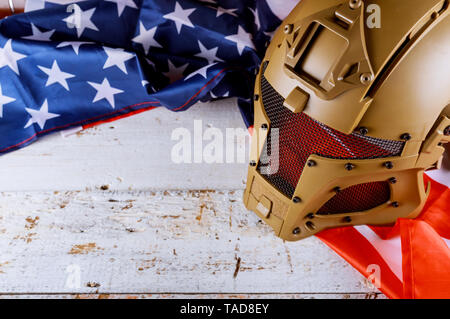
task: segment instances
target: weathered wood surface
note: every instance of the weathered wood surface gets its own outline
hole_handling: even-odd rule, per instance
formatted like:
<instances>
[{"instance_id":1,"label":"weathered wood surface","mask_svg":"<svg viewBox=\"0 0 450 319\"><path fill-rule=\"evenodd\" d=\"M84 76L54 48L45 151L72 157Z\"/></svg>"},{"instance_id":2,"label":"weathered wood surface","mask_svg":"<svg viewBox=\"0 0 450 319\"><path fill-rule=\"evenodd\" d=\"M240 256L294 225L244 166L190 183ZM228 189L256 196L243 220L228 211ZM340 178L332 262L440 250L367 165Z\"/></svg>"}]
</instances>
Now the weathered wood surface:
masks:
<instances>
[{"instance_id":1,"label":"weathered wood surface","mask_svg":"<svg viewBox=\"0 0 450 319\"><path fill-rule=\"evenodd\" d=\"M182 115L162 110L155 110L116 122L103 125L66 138L58 134L50 136L22 150L0 157L0 284L0 296L4 298L51 296L55 298L152 297L176 298L185 296L245 298L258 296L308 298L359 298L378 296L362 276L315 237L296 243L283 243L253 213L246 211L241 202L247 168L247 164L173 164L170 159L171 149L175 142L171 140L172 130L178 127L193 128L193 120L202 120L205 128L213 126L222 129L244 127L234 101L230 101L197 106Z\"/></svg>"},{"instance_id":2,"label":"weathered wood surface","mask_svg":"<svg viewBox=\"0 0 450 319\"><path fill-rule=\"evenodd\" d=\"M70 191L54 193L2 193L0 203L2 214L0 222L0 293L64 293L68 292L87 293L91 292L110 293L261 293L365 293L373 291L363 277L314 237L297 243L286 243L274 237L271 230L259 221L257 217L244 209L241 203L242 191L172 191L156 192ZM79 269L80 276L79 287L70 279L75 269Z\"/></svg>"},{"instance_id":3,"label":"weathered wood surface","mask_svg":"<svg viewBox=\"0 0 450 319\"><path fill-rule=\"evenodd\" d=\"M363 294L359 293L337 294L309 294L305 293L293 294L107 294L95 293L93 294L30 294L26 295L22 294L14 294L0 295L0 299L82 299L234 299L238 300L247 299L320 299L386 299L386 297L379 293L367 293Z\"/></svg>"},{"instance_id":4,"label":"weathered wood surface","mask_svg":"<svg viewBox=\"0 0 450 319\"><path fill-rule=\"evenodd\" d=\"M242 163L230 164L174 164L171 159L171 149L177 142L171 140L173 130L181 127L193 130L195 120L202 120L204 130L214 126L225 132L225 128L237 128L246 129L234 99L216 103L196 105L187 112L175 113L162 109L158 109L86 130L65 138L58 133L44 137L39 141L23 149L0 157L0 191L59 190L79 190L87 187L94 188L108 183L116 190L126 190L130 187L137 189L151 189L155 190L168 189L239 189L244 187L244 181L246 177L247 165ZM242 148L250 139L240 142Z\"/></svg>"}]
</instances>

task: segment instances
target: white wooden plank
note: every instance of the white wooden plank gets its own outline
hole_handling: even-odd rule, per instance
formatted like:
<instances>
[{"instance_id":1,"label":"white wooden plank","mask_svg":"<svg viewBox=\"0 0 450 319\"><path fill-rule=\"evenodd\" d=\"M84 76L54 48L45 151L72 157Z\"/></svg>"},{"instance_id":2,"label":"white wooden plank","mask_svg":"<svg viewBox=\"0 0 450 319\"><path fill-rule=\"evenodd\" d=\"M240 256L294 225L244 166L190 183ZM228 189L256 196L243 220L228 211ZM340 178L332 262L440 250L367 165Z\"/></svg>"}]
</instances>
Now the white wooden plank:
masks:
<instances>
[{"instance_id":1,"label":"white wooden plank","mask_svg":"<svg viewBox=\"0 0 450 319\"><path fill-rule=\"evenodd\" d=\"M198 104L186 112L175 113L162 108L153 110L111 123L101 125L66 138L58 134L52 134L25 148L0 157L0 191L69 190L82 190L87 187L94 188L107 184L117 190L127 190L128 188L153 190L170 189L239 189L245 186L243 181L246 177L247 163L225 164L174 164L171 158L171 150L178 141L171 140L173 130L182 127L193 130L195 120L201 120L204 130L213 127L219 128L225 135L226 128L235 128L246 129L234 98L216 103ZM250 138L239 143L242 148L248 146Z\"/></svg>"},{"instance_id":2,"label":"white wooden plank","mask_svg":"<svg viewBox=\"0 0 450 319\"><path fill-rule=\"evenodd\" d=\"M242 191L181 191L161 192L125 191L39 192L4 192L0 194L0 293L31 294L79 293L122 294L251 294L312 294L319 293L338 294L366 294L374 291L361 275L316 238L311 238L295 243L286 243L275 237L270 229L259 221L255 215L245 210L241 202ZM77 272L73 270L79 269L80 285L74 285ZM240 259L239 271L235 270Z\"/></svg>"},{"instance_id":3,"label":"white wooden plank","mask_svg":"<svg viewBox=\"0 0 450 319\"><path fill-rule=\"evenodd\" d=\"M0 295L0 299L236 299L240 300L245 299L386 299L385 295L378 293L360 293L336 294L332 293L328 294L102 294L98 293L96 294L16 294Z\"/></svg>"}]
</instances>

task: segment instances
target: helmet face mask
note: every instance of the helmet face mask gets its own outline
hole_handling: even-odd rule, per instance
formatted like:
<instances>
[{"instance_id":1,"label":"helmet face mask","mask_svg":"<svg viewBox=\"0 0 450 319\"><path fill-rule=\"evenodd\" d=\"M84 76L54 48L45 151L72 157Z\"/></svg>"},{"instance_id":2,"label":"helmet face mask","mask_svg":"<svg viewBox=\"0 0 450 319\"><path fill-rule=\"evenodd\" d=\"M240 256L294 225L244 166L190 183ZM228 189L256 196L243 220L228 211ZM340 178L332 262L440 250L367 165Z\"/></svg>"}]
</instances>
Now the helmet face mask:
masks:
<instances>
[{"instance_id":1,"label":"helmet face mask","mask_svg":"<svg viewBox=\"0 0 450 319\"><path fill-rule=\"evenodd\" d=\"M450 125L450 95L444 88L450 86L450 72L448 62L450 55L448 1L431 0L357 1L325 0L321 1L303 0L293 11L277 32L266 54L255 84L255 121L250 166L244 198L245 205L270 225L281 238L291 241L302 239L328 228L360 224L381 225L393 224L399 218L415 218L424 206L429 190L423 181L423 170L437 167L444 151L442 144L450 141L444 130ZM366 27L365 8L371 4L378 4L386 18L384 29L373 30ZM420 72L429 67L432 75L424 77ZM395 13L403 10L405 14L399 19L394 19Z\"/></svg>"}]
</instances>

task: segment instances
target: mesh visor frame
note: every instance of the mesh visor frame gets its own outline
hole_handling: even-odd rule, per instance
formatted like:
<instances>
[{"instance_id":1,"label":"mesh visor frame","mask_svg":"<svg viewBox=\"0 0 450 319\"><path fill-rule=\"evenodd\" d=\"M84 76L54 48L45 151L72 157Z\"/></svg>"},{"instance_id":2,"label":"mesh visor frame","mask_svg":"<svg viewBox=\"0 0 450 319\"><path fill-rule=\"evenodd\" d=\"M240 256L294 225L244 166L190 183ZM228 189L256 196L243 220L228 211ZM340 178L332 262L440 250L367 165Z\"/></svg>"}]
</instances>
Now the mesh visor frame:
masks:
<instances>
[{"instance_id":1,"label":"mesh visor frame","mask_svg":"<svg viewBox=\"0 0 450 319\"><path fill-rule=\"evenodd\" d=\"M248 182L244 196L244 202L247 208L253 211L262 219L273 228L278 236L289 241L295 241L312 235L324 229L342 226L367 224L376 225L392 224L400 217L408 218L417 216L423 206L428 193L423 184L423 169L414 169L418 156L400 156L350 161L356 165L357 169L349 172L344 167L350 160L327 158L312 154L307 160L313 160L317 163L317 167L309 167L305 166L294 192L294 196L298 196L302 199L301 203L296 204L282 192L272 185L257 171L257 166L249 169ZM391 200L385 204L370 210L351 214L352 222L343 221L348 214L324 215L317 215L313 221L315 225L314 229L305 225L308 221L307 216L312 212L316 212L336 194L332 191L337 185L343 189L357 184L370 183L376 181L388 181L392 176L404 182L390 186ZM252 197L252 190L254 183L267 190L267 197L273 201L281 201L289 208L285 211L274 213L264 216L257 211L258 198ZM258 163L262 153L268 131L255 130L253 138L252 158L256 158ZM260 127L263 122L270 125L270 121L264 110L261 98L255 104L255 127ZM261 94L261 69L255 88L257 94ZM394 169L388 170L382 165L387 161L391 161L394 165ZM391 205L394 200L408 204L395 208ZM292 230L297 227L301 229L300 234L293 235ZM268 194L278 194L273 196Z\"/></svg>"},{"instance_id":2,"label":"mesh visor frame","mask_svg":"<svg viewBox=\"0 0 450 319\"><path fill-rule=\"evenodd\" d=\"M395 157L400 156L405 146L405 142L385 140L363 136L356 133L349 135L344 134L313 119L304 113L293 113L283 106L284 99L270 84L264 76L264 66L261 77L261 88L262 104L270 126L270 130L268 134L259 160L258 171L276 188L291 199L310 155L317 155L328 158L353 160ZM271 161L272 148L276 148L275 156L277 161ZM271 133L276 131L277 135L273 138ZM274 172L268 174L263 171Z\"/></svg>"}]
</instances>

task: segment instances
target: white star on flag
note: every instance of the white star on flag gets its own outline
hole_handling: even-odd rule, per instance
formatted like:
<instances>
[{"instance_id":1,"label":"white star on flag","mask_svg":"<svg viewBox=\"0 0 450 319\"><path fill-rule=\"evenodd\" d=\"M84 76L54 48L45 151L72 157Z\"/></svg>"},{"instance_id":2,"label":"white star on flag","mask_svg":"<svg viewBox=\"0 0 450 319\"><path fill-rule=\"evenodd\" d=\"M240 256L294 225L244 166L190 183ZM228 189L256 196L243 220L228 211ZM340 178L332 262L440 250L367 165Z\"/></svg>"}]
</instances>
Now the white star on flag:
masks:
<instances>
[{"instance_id":1,"label":"white star on flag","mask_svg":"<svg viewBox=\"0 0 450 319\"><path fill-rule=\"evenodd\" d=\"M155 68L155 63L150 60L151 59L145 58L144 58L147 63L151 66Z\"/></svg>"},{"instance_id":2,"label":"white star on flag","mask_svg":"<svg viewBox=\"0 0 450 319\"><path fill-rule=\"evenodd\" d=\"M47 99L46 99L40 109L40 110L31 109L29 108L25 108L25 109L31 116L31 118L27 123L24 128L26 128L30 126L35 123L37 123L41 129L41 130L44 129L46 122L47 121L54 118L58 117L61 115L48 112L48 104Z\"/></svg>"},{"instance_id":3,"label":"white star on flag","mask_svg":"<svg viewBox=\"0 0 450 319\"><path fill-rule=\"evenodd\" d=\"M217 9L217 13L216 17L218 17L224 14L232 15L233 16L238 17L238 15L234 12L238 10L239 9L226 9L219 6Z\"/></svg>"},{"instance_id":4,"label":"white star on flag","mask_svg":"<svg viewBox=\"0 0 450 319\"><path fill-rule=\"evenodd\" d=\"M104 47L104 50L108 57L103 67L103 69L105 69L113 66L117 66L120 70L126 74L128 74L126 69L125 62L135 57L134 56L134 55L128 52L124 51L124 49L118 48L114 48Z\"/></svg>"},{"instance_id":5,"label":"white star on flag","mask_svg":"<svg viewBox=\"0 0 450 319\"><path fill-rule=\"evenodd\" d=\"M212 48L213 49L208 49L199 41L198 40L199 47L201 52L195 55L195 56L206 59L207 60L209 64L211 64L215 62L222 62L224 61L217 57L217 53L218 47Z\"/></svg>"},{"instance_id":6,"label":"white star on flag","mask_svg":"<svg viewBox=\"0 0 450 319\"><path fill-rule=\"evenodd\" d=\"M134 42L139 43L143 46L143 47L146 54L148 54L150 47L155 47L162 48L162 47L154 38L155 34L157 30L157 26L147 30L141 20L140 25L140 34L131 40Z\"/></svg>"},{"instance_id":7,"label":"white star on flag","mask_svg":"<svg viewBox=\"0 0 450 319\"><path fill-rule=\"evenodd\" d=\"M55 31L56 30L52 30L45 32L41 32L32 22L31 24L32 30L32 34L33 35L21 37L26 40L45 41L51 41L50 38L53 34Z\"/></svg>"},{"instance_id":8,"label":"white star on flag","mask_svg":"<svg viewBox=\"0 0 450 319\"><path fill-rule=\"evenodd\" d=\"M251 34L246 32L241 26L238 26L238 33L234 35L231 35L224 38L228 40L236 43L239 54L242 55L243 51L244 51L245 47L247 47L251 49L255 49L255 47L251 39L252 35Z\"/></svg>"},{"instance_id":9,"label":"white star on flag","mask_svg":"<svg viewBox=\"0 0 450 319\"><path fill-rule=\"evenodd\" d=\"M165 18L171 20L175 23L178 34L180 34L182 26L185 25L189 27L194 28L194 26L189 18L190 15L196 10L195 8L187 9L183 9L181 5L177 2L175 4L175 10L172 12L163 16Z\"/></svg>"},{"instance_id":10,"label":"white star on flag","mask_svg":"<svg viewBox=\"0 0 450 319\"><path fill-rule=\"evenodd\" d=\"M137 9L138 8L133 0L104 0L107 1L116 3L118 11L118 16L120 17L122 14L126 6Z\"/></svg>"},{"instance_id":11,"label":"white star on flag","mask_svg":"<svg viewBox=\"0 0 450 319\"><path fill-rule=\"evenodd\" d=\"M2 88L0 84L0 118L4 117L3 116L3 106L6 104L16 101L14 98L3 95Z\"/></svg>"},{"instance_id":12,"label":"white star on flag","mask_svg":"<svg viewBox=\"0 0 450 319\"><path fill-rule=\"evenodd\" d=\"M212 99L225 98L229 96L229 91L225 92L223 95L217 96L211 91L210 90L210 95Z\"/></svg>"},{"instance_id":13,"label":"white star on flag","mask_svg":"<svg viewBox=\"0 0 450 319\"><path fill-rule=\"evenodd\" d=\"M211 67L217 64L218 63L216 63L209 65L205 66L190 74L184 79L187 80L188 80L193 77L197 75L200 75L206 79L207 77L207 70Z\"/></svg>"},{"instance_id":14,"label":"white star on flag","mask_svg":"<svg viewBox=\"0 0 450 319\"><path fill-rule=\"evenodd\" d=\"M254 11L252 8L249 8L252 12L254 16L254 23L255 23L257 27L257 31L261 29L261 24L259 15L257 7Z\"/></svg>"},{"instance_id":15,"label":"white star on flag","mask_svg":"<svg viewBox=\"0 0 450 319\"><path fill-rule=\"evenodd\" d=\"M69 88L68 84L66 80L75 77L75 75L61 71L60 67L58 65L56 60L54 60L51 68L47 68L42 66L38 66L39 69L48 75L48 79L46 83L46 87L56 83L60 84L63 87L68 91L70 91Z\"/></svg>"},{"instance_id":16,"label":"white star on flag","mask_svg":"<svg viewBox=\"0 0 450 319\"><path fill-rule=\"evenodd\" d=\"M90 29L95 31L99 31L95 24L91 21L92 17L95 12L96 8L94 8L84 11L78 6L74 4L73 9L73 14L62 20L67 23L67 27L71 29L76 28L78 39L82 35L85 29Z\"/></svg>"},{"instance_id":17,"label":"white star on flag","mask_svg":"<svg viewBox=\"0 0 450 319\"><path fill-rule=\"evenodd\" d=\"M164 75L170 79L170 83L176 82L177 81L184 77L183 73L188 66L189 64L187 63L179 67L176 67L169 59L168 61L169 71L167 72L163 72Z\"/></svg>"},{"instance_id":18,"label":"white star on flag","mask_svg":"<svg viewBox=\"0 0 450 319\"><path fill-rule=\"evenodd\" d=\"M12 50L12 41L13 40L9 39L3 48L0 48L0 69L4 67L4 66L8 66L11 69L19 76L19 72L17 62L18 61L26 57L27 56L16 52Z\"/></svg>"},{"instance_id":19,"label":"white star on flag","mask_svg":"<svg viewBox=\"0 0 450 319\"><path fill-rule=\"evenodd\" d=\"M103 82L101 83L87 82L89 84L95 89L97 90L96 96L94 97L93 102L94 103L100 100L105 99L106 99L113 109L115 108L115 100L114 95L121 93L125 92L124 91L116 88L111 87L111 86L107 78L104 78Z\"/></svg>"},{"instance_id":20,"label":"white star on flag","mask_svg":"<svg viewBox=\"0 0 450 319\"><path fill-rule=\"evenodd\" d=\"M69 41L67 42L62 42L57 45L57 48L60 48L68 46L72 46L72 48L77 55L79 54L79 50L81 45L88 44L93 44L93 42L89 42L73 41Z\"/></svg>"},{"instance_id":21,"label":"white star on flag","mask_svg":"<svg viewBox=\"0 0 450 319\"><path fill-rule=\"evenodd\" d=\"M276 31L277 30L270 32L264 32L264 34L270 38L271 39L272 39Z\"/></svg>"}]
</instances>

